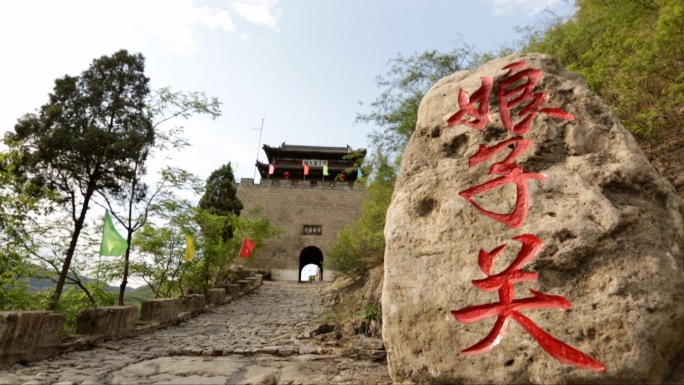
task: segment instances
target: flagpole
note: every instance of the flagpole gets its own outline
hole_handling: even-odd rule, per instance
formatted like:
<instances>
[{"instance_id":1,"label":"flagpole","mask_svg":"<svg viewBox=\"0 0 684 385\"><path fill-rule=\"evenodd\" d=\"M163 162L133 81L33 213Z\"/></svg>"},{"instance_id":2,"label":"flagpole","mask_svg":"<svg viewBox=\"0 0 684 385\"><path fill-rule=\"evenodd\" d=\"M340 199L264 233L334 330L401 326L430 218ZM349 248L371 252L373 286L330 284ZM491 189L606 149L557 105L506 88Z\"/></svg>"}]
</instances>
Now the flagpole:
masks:
<instances>
[{"instance_id":1,"label":"flagpole","mask_svg":"<svg viewBox=\"0 0 684 385\"><path fill-rule=\"evenodd\" d=\"M259 140L257 148L256 161L257 164L258 162L258 158L261 142L262 138L263 128L265 118L266 117L262 118L261 127L259 128L252 128L255 130L259 130L260 132ZM256 177L257 165L255 164L254 174L253 179Z\"/></svg>"},{"instance_id":2,"label":"flagpole","mask_svg":"<svg viewBox=\"0 0 684 385\"><path fill-rule=\"evenodd\" d=\"M239 260L240 256L240 254L244 246L244 245L246 238L243 238L243 241L239 250L238 251L238 256L236 257L236 261Z\"/></svg>"}]
</instances>

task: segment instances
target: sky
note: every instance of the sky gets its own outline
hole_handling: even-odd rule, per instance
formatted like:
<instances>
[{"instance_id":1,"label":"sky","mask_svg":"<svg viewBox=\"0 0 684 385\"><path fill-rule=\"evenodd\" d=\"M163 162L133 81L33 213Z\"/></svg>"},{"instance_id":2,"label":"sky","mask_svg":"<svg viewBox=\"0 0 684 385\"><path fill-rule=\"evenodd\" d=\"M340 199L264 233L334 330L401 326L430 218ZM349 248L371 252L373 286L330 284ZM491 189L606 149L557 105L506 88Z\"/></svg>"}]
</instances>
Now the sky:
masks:
<instances>
[{"instance_id":1,"label":"sky","mask_svg":"<svg viewBox=\"0 0 684 385\"><path fill-rule=\"evenodd\" d=\"M368 147L368 135L373 129L372 125L355 123L357 114L370 112L367 106L381 94L374 79L388 70L388 61L400 53L406 56L430 50L446 52L464 42L479 51L491 51L520 38L514 28L535 24L544 17L544 9L563 16L572 12L572 5L563 0L148 0L12 0L0 2L0 50L4 58L0 66L4 75L0 97L0 134L12 130L18 118L37 109L47 102L55 80L67 74L74 76L87 69L94 59L123 49L144 55L151 88L171 87L173 91L201 91L221 102L222 116L214 120L202 116L171 123L183 126L191 146L171 155L173 159L154 158L149 171L154 172L166 164L181 167L204 179L223 164L237 163L236 180L255 177L255 159L266 162L261 145L278 146L283 143L304 145Z\"/></svg>"}]
</instances>

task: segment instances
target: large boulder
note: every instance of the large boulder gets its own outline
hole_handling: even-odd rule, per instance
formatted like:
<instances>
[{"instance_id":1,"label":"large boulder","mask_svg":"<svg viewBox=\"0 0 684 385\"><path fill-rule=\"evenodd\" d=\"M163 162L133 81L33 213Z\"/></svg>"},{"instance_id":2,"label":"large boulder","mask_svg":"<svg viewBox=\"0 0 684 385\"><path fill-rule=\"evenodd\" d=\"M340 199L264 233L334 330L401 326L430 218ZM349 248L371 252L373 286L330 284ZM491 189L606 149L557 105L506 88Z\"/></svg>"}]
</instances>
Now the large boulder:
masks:
<instances>
[{"instance_id":1,"label":"large boulder","mask_svg":"<svg viewBox=\"0 0 684 385\"><path fill-rule=\"evenodd\" d=\"M480 384L485 383L528 383L551 384L578 383L662 383L684 355L684 224L673 186L657 173L629 134L597 95L590 91L579 76L566 70L549 56L536 54L510 56L487 63L475 71L460 71L438 81L425 96L419 109L417 126L405 152L385 228L386 245L383 296L383 337L387 351L390 372L395 382ZM532 92L548 94L548 101L542 103L527 132L505 130L499 106L511 103L499 103L499 89L511 90L500 82L523 69L514 64L509 73L504 67L519 61L544 72ZM512 268L522 279L474 282L489 292L478 288L470 281L486 279L487 264L498 246L508 245L493 262L493 277L513 265L513 259L533 249L520 250L522 244L536 237L544 244L539 253L528 253L528 258ZM596 360L592 370L576 367L593 365L552 343L544 348L532 336L530 323ZM509 320L508 330L477 354L466 355L459 352L476 344L493 330L497 313ZM516 164L529 173L516 184L506 183L486 191L471 190L512 170ZM495 156L469 167L469 158L480 151L480 145L492 146L510 139ZM529 322L520 321L507 297L506 288L514 287L514 299L547 304L519 311ZM491 77L490 120L483 131L475 128L474 114L486 123L485 92L475 92ZM498 303L507 304L506 312L474 313L468 307ZM518 139L530 140L531 147L506 163L505 157L524 143ZM502 223L511 217L494 218L486 213L515 214L509 225ZM513 106L514 123L526 115L517 116L520 107ZM530 201L525 215L524 200ZM557 351L556 359L546 351Z\"/></svg>"}]
</instances>

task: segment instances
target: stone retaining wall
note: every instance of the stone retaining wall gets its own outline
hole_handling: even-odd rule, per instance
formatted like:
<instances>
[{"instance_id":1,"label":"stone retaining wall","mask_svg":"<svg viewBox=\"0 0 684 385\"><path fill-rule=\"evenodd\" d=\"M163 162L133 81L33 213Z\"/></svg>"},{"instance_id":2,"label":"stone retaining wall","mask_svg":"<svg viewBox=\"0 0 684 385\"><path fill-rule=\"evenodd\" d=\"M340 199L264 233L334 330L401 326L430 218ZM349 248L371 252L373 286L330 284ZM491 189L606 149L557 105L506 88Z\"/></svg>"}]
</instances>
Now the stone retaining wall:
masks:
<instances>
[{"instance_id":1,"label":"stone retaining wall","mask_svg":"<svg viewBox=\"0 0 684 385\"><path fill-rule=\"evenodd\" d=\"M124 337L135 328L137 311L136 307L132 306L114 306L91 309L87 309L81 312L77 320L77 334L81 335L100 336L105 336L115 340L119 338Z\"/></svg>"},{"instance_id":2,"label":"stone retaining wall","mask_svg":"<svg viewBox=\"0 0 684 385\"><path fill-rule=\"evenodd\" d=\"M231 284L207 291L207 296L196 294L177 299L157 299L142 302L140 322L136 323L136 308L132 306L116 306L84 310L79 315L77 322L77 336L62 340L63 315L55 312L41 311L0 311L0 369L6 368L17 362L28 362L40 360L54 355L76 350L85 350L100 342L136 336L173 325L205 312L207 307L219 306L248 293L262 284L262 275L243 281L239 284Z\"/></svg>"},{"instance_id":3,"label":"stone retaining wall","mask_svg":"<svg viewBox=\"0 0 684 385\"><path fill-rule=\"evenodd\" d=\"M226 302L230 302L230 301L238 299L240 296L240 285L238 284L229 284L225 285L223 285L219 286L225 290L225 298Z\"/></svg>"},{"instance_id":4,"label":"stone retaining wall","mask_svg":"<svg viewBox=\"0 0 684 385\"><path fill-rule=\"evenodd\" d=\"M180 299L162 298L151 300L141 302L141 313L140 320L144 322L152 322L164 325L172 325L178 323L178 315L181 303Z\"/></svg>"},{"instance_id":5,"label":"stone retaining wall","mask_svg":"<svg viewBox=\"0 0 684 385\"><path fill-rule=\"evenodd\" d=\"M194 317L204 312L207 303L205 295L197 294L192 294L185 296L180 299L180 307L179 312L183 313L188 312Z\"/></svg>"},{"instance_id":6,"label":"stone retaining wall","mask_svg":"<svg viewBox=\"0 0 684 385\"><path fill-rule=\"evenodd\" d=\"M2 311L0 315L0 368L8 366L19 361L33 361L49 357L57 352L61 336L61 330L64 319L63 315L55 312L35 311Z\"/></svg>"},{"instance_id":7,"label":"stone retaining wall","mask_svg":"<svg viewBox=\"0 0 684 385\"><path fill-rule=\"evenodd\" d=\"M223 304L224 303L225 293L225 289L221 288L216 288L212 289L208 289L206 293L206 301L208 305L214 305L214 306Z\"/></svg>"}]
</instances>

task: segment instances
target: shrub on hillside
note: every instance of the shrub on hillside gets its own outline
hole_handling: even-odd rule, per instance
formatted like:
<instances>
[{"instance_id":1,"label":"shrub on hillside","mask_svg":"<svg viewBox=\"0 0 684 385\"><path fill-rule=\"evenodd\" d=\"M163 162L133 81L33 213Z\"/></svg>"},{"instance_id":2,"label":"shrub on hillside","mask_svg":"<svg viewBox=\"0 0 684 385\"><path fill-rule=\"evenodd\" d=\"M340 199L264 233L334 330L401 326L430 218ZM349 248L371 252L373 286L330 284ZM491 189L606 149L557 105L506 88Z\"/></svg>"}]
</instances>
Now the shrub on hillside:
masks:
<instances>
[{"instance_id":1,"label":"shrub on hillside","mask_svg":"<svg viewBox=\"0 0 684 385\"><path fill-rule=\"evenodd\" d=\"M394 169L382 158L379 163L377 174L367 190L368 198L363 205L361 216L358 220L347 226L338 234L337 240L331 247L328 253L329 260L327 267L347 276L365 275L370 269L383 263L385 243L383 234L387 210L391 201L395 179Z\"/></svg>"}]
</instances>

